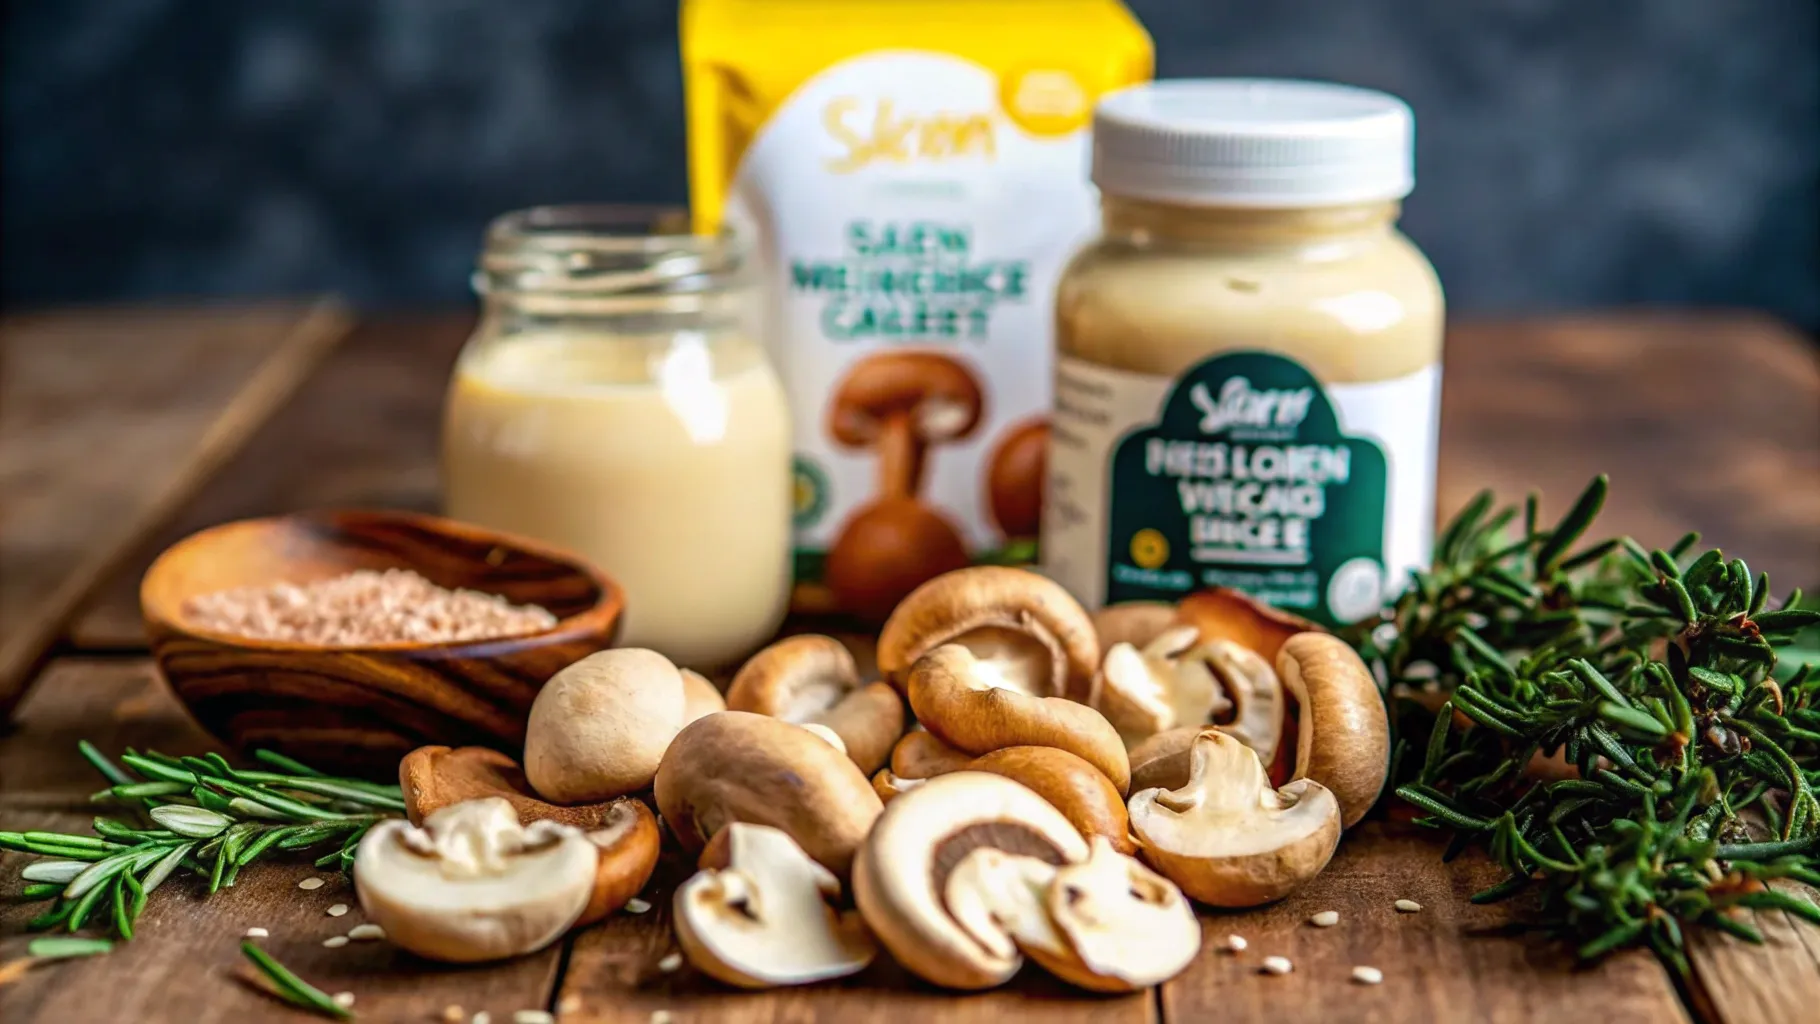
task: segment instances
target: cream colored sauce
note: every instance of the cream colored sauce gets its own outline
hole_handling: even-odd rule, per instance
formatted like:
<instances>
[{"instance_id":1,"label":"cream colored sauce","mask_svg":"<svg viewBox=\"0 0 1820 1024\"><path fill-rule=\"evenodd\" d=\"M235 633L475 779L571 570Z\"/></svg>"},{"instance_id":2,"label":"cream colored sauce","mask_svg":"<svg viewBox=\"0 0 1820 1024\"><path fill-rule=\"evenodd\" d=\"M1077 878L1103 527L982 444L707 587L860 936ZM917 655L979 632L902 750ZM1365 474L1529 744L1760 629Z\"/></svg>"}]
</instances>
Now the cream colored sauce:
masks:
<instances>
[{"instance_id":1,"label":"cream colored sauce","mask_svg":"<svg viewBox=\"0 0 1820 1024\"><path fill-rule=\"evenodd\" d=\"M618 643L657 650L680 664L710 669L740 659L770 638L784 615L790 583L790 424L781 385L753 343L741 339L665 336L660 340L567 334L512 337L473 347L458 365L448 404L443 453L445 499L448 515L569 548L590 559L624 587L628 602Z\"/></svg>"}]
</instances>

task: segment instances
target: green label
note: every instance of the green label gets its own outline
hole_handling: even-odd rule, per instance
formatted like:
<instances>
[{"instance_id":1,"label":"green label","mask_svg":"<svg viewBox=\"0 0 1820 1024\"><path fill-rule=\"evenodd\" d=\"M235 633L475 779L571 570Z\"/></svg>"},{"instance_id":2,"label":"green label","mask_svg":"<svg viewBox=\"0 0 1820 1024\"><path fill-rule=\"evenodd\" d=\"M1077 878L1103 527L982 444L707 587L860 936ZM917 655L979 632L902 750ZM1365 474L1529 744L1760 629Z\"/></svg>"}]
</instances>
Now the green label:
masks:
<instances>
[{"instance_id":1,"label":"green label","mask_svg":"<svg viewBox=\"0 0 1820 1024\"><path fill-rule=\"evenodd\" d=\"M1196 366L1177 380L1164 402L1160 421L1123 436L1114 450L1110 464L1107 602L1150 599L1171 600L1212 585L1239 588L1267 602L1329 624L1353 621L1375 610L1383 597L1387 459L1377 442L1342 435L1330 398L1307 368L1268 352L1219 355Z\"/></svg>"}]
</instances>

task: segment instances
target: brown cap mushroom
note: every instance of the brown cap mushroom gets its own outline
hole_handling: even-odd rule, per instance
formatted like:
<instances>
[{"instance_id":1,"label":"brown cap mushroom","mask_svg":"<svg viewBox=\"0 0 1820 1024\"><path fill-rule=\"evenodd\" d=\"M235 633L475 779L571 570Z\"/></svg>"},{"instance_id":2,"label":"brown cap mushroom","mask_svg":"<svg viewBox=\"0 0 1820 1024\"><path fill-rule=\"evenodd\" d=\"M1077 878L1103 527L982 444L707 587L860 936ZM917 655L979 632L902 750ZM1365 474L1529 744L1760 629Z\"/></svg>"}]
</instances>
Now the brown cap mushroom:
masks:
<instances>
[{"instance_id":1,"label":"brown cap mushroom","mask_svg":"<svg viewBox=\"0 0 1820 1024\"><path fill-rule=\"evenodd\" d=\"M594 888L587 906L577 921L578 926L592 924L621 909L642 890L655 870L660 851L661 839L656 817L640 799L622 798L608 805L606 819L598 828L585 832L585 837L600 851Z\"/></svg>"},{"instance_id":2,"label":"brown cap mushroom","mask_svg":"<svg viewBox=\"0 0 1820 1024\"><path fill-rule=\"evenodd\" d=\"M683 683L685 700L684 725L715 712L726 710L727 704L720 690L702 674L683 667L679 672Z\"/></svg>"},{"instance_id":3,"label":"brown cap mushroom","mask_svg":"<svg viewBox=\"0 0 1820 1024\"><path fill-rule=\"evenodd\" d=\"M649 786L669 742L684 725L687 701L682 677L672 662L655 652L634 647L597 652L557 672L538 693L528 715L525 742L524 772L536 792L551 801L570 804L601 800L636 792Z\"/></svg>"},{"instance_id":4,"label":"brown cap mushroom","mask_svg":"<svg viewBox=\"0 0 1820 1024\"><path fill-rule=\"evenodd\" d=\"M1008 428L995 445L987 461L986 492L989 510L1002 535L1010 540L1033 538L1039 534L1049 435L1048 419L1039 417L1023 421Z\"/></svg>"},{"instance_id":5,"label":"brown cap mushroom","mask_svg":"<svg viewBox=\"0 0 1820 1024\"><path fill-rule=\"evenodd\" d=\"M1141 649L1170 627L1180 625L1176 605L1161 601L1130 601L1104 607L1091 615L1101 649L1105 651L1119 643L1127 643Z\"/></svg>"},{"instance_id":6,"label":"brown cap mushroom","mask_svg":"<svg viewBox=\"0 0 1820 1024\"><path fill-rule=\"evenodd\" d=\"M943 644L960 644L986 664L982 671L996 685L1038 696L1063 696L1085 703L1091 701L1100 652L1091 619L1061 585L1032 571L1000 566L978 566L947 573L923 584L902 601L887 620L879 638L878 661L881 672L901 690L906 689L911 666L926 653Z\"/></svg>"},{"instance_id":7,"label":"brown cap mushroom","mask_svg":"<svg viewBox=\"0 0 1820 1024\"><path fill-rule=\"evenodd\" d=\"M858 907L878 938L905 968L935 984L957 989L981 989L1000 984L1016 972L1022 961L1011 939L994 935L990 916L963 924L956 915L957 901L949 876L974 850L988 848L1054 865L1081 862L1088 854L1087 844L1063 815L1028 788L999 776L970 771L948 774L925 782L893 799L878 819L855 861L853 886ZM980 898L990 898L990 885Z\"/></svg>"},{"instance_id":8,"label":"brown cap mushroom","mask_svg":"<svg viewBox=\"0 0 1820 1024\"><path fill-rule=\"evenodd\" d=\"M1265 604L1238 590L1221 587L1197 592L1183 599L1178 606L1178 618L1182 623L1195 626L1204 640L1227 639L1249 648L1273 664L1282 645L1289 637L1302 632L1325 632L1323 627L1300 617Z\"/></svg>"},{"instance_id":9,"label":"brown cap mushroom","mask_svg":"<svg viewBox=\"0 0 1820 1024\"><path fill-rule=\"evenodd\" d=\"M761 715L731 710L703 718L684 728L671 745L655 778L655 797L660 815L686 852L698 853L716 832L735 821L773 826L784 831L811 857L841 877L850 870L853 854L883 807L879 797L847 756L811 733L795 725Z\"/></svg>"},{"instance_id":10,"label":"brown cap mushroom","mask_svg":"<svg viewBox=\"0 0 1820 1024\"><path fill-rule=\"evenodd\" d=\"M748 989L805 984L853 974L867 967L877 950L858 911L840 912L830 903L840 895L839 880L808 856L786 833L772 827L735 822L716 836L713 846L725 848L724 862L703 869L678 887L673 900L676 937L684 953L697 968L723 982Z\"/></svg>"},{"instance_id":11,"label":"brown cap mushroom","mask_svg":"<svg viewBox=\"0 0 1820 1024\"><path fill-rule=\"evenodd\" d=\"M1194 739L1206 726L1185 726L1166 730L1149 737L1130 749L1131 783L1132 792L1155 788L1174 790L1188 783L1190 767L1190 753Z\"/></svg>"},{"instance_id":12,"label":"brown cap mushroom","mask_svg":"<svg viewBox=\"0 0 1820 1024\"><path fill-rule=\"evenodd\" d=\"M396 820L377 823L362 839L355 858L355 887L362 908L393 944L425 958L461 963L502 959L532 952L556 940L579 919L594 895L599 861L598 849L579 830L547 820L521 826L509 802L491 797L453 805L430 813L421 828Z\"/></svg>"},{"instance_id":13,"label":"brown cap mushroom","mask_svg":"<svg viewBox=\"0 0 1820 1024\"><path fill-rule=\"evenodd\" d=\"M997 666L977 658L967 647L952 644L939 647L917 660L909 675L909 700L918 720L934 735L952 747L977 755L1009 746L1033 745L1054 747L1073 753L1104 774L1122 795L1129 785L1129 763L1123 742L1109 722L1091 707L1060 697L1034 697L1025 692L996 685Z\"/></svg>"},{"instance_id":14,"label":"brown cap mushroom","mask_svg":"<svg viewBox=\"0 0 1820 1024\"><path fill-rule=\"evenodd\" d=\"M904 779L924 779L963 769L976 756L949 746L924 728L919 727L905 734L893 750L889 769L898 777Z\"/></svg>"},{"instance_id":15,"label":"brown cap mushroom","mask_svg":"<svg viewBox=\"0 0 1820 1024\"><path fill-rule=\"evenodd\" d=\"M1130 822L1148 861L1195 900L1216 906L1245 908L1279 899L1318 874L1331 858L1340 837L1340 808L1331 791L1306 778L1273 790L1256 753L1235 739L1211 728L1202 730L1191 745L1189 782L1176 790L1146 789L1132 795L1129 805Z\"/></svg>"},{"instance_id":16,"label":"brown cap mushroom","mask_svg":"<svg viewBox=\"0 0 1820 1024\"><path fill-rule=\"evenodd\" d=\"M1311 779L1332 791L1342 810L1343 827L1350 828L1370 810L1384 787L1389 768L1389 726L1383 701L1372 674L1354 650L1342 640L1324 633L1303 633L1285 641L1277 658L1277 672L1298 705L1298 736L1294 779Z\"/></svg>"},{"instance_id":17,"label":"brown cap mushroom","mask_svg":"<svg viewBox=\"0 0 1820 1024\"><path fill-rule=\"evenodd\" d=\"M964 770L989 772L1018 782L1045 799L1066 817L1085 838L1103 837L1117 853L1132 854L1137 849L1130 839L1128 816L1124 801L1107 777L1080 757L1054 747L1034 746L1014 746L992 751L971 761Z\"/></svg>"},{"instance_id":18,"label":"brown cap mushroom","mask_svg":"<svg viewBox=\"0 0 1820 1024\"><path fill-rule=\"evenodd\" d=\"M850 367L830 400L828 432L837 443L849 447L874 447L879 452L879 495L889 498L910 498L920 493L927 446L966 438L977 428L985 400L974 373L946 353L933 351L889 350L868 355Z\"/></svg>"},{"instance_id":19,"label":"brown cap mushroom","mask_svg":"<svg viewBox=\"0 0 1820 1024\"><path fill-rule=\"evenodd\" d=\"M727 708L761 714L800 724L822 724L839 736L849 756L863 773L874 773L885 761L904 730L904 711L901 697L890 687L881 683L862 685L853 655L836 639L824 635L808 634L788 637L758 652L741 667L727 693Z\"/></svg>"}]
</instances>

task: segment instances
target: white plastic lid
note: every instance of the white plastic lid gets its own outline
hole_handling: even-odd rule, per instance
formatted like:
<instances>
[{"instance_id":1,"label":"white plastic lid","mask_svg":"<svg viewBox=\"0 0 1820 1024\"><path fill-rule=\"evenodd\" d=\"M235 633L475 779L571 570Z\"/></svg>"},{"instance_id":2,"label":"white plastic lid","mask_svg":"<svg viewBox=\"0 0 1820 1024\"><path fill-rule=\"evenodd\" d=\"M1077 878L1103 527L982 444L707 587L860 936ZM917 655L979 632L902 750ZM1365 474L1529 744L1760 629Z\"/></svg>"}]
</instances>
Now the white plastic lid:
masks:
<instances>
[{"instance_id":1,"label":"white plastic lid","mask_svg":"<svg viewBox=\"0 0 1820 1024\"><path fill-rule=\"evenodd\" d=\"M1166 80L1121 90L1101 98L1094 115L1092 180L1104 193L1188 205L1263 208L1298 208L1398 199L1413 189L1413 116L1406 102L1383 92L1323 82L1259 79Z\"/></svg>"}]
</instances>

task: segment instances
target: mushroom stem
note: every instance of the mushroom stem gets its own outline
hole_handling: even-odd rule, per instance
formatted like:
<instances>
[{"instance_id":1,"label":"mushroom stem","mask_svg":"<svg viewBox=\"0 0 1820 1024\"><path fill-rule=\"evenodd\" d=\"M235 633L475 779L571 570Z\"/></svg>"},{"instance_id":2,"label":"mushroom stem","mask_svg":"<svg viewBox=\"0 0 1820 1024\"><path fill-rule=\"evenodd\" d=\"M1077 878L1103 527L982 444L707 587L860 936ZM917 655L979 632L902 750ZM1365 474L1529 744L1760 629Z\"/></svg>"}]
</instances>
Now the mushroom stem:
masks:
<instances>
[{"instance_id":1,"label":"mushroom stem","mask_svg":"<svg viewBox=\"0 0 1820 1024\"><path fill-rule=\"evenodd\" d=\"M891 415L882 421L877 445L878 461L878 494L884 498L915 498L921 490L925 451L925 445L918 435L914 411L906 410Z\"/></svg>"}]
</instances>

